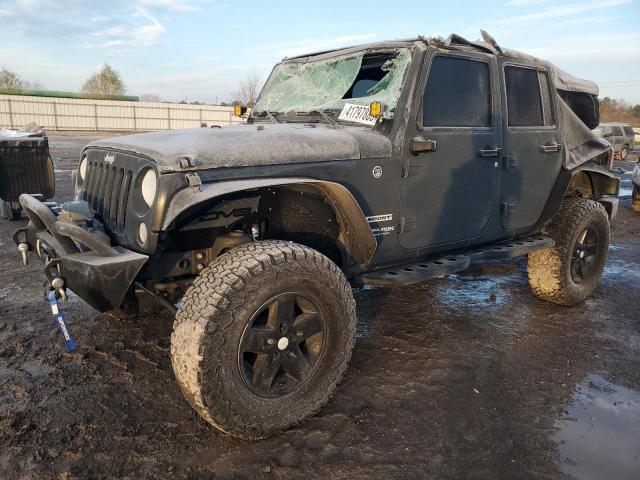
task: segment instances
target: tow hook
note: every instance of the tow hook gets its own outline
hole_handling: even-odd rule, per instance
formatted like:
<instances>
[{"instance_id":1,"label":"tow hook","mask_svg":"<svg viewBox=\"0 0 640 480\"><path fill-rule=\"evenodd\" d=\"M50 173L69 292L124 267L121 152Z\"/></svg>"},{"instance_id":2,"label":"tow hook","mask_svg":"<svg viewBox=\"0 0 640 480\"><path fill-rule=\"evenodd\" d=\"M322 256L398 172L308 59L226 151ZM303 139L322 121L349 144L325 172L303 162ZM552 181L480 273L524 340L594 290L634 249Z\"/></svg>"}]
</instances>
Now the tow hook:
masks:
<instances>
[{"instance_id":1,"label":"tow hook","mask_svg":"<svg viewBox=\"0 0 640 480\"><path fill-rule=\"evenodd\" d=\"M66 291L64 279L60 277L56 277L51 281L51 285L61 299L65 302L69 299L68 298Z\"/></svg>"},{"instance_id":2,"label":"tow hook","mask_svg":"<svg viewBox=\"0 0 640 480\"><path fill-rule=\"evenodd\" d=\"M28 252L30 248L28 244L24 242L22 242L18 244L18 250L21 254L23 263L25 266L28 265L28 256L27 252Z\"/></svg>"}]
</instances>

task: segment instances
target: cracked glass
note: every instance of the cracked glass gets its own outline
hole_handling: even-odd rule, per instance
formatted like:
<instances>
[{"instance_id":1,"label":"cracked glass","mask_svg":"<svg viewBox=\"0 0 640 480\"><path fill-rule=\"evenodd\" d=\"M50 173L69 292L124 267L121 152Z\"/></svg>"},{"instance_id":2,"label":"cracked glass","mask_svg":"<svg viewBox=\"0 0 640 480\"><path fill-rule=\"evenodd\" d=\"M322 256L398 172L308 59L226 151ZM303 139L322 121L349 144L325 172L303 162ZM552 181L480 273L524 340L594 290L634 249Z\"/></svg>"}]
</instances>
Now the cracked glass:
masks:
<instances>
[{"instance_id":1,"label":"cracked glass","mask_svg":"<svg viewBox=\"0 0 640 480\"><path fill-rule=\"evenodd\" d=\"M255 115L264 112L293 113L308 112L316 110L341 110L346 103L368 106L372 101L379 101L386 105L384 116L391 119L401 93L404 79L412 55L408 48L391 50L366 51L319 60L303 62L290 61L279 64L274 69L253 109Z\"/></svg>"}]
</instances>

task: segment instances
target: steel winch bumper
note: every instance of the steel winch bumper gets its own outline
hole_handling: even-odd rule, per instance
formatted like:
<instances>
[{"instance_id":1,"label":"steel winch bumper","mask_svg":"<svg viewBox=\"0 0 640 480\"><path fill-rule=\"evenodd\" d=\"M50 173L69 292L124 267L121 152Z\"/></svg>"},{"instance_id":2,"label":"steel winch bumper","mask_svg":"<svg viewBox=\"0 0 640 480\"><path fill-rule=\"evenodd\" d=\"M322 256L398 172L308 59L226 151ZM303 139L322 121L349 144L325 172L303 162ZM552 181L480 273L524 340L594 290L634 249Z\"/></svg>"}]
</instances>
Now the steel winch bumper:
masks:
<instances>
[{"instance_id":1,"label":"steel winch bumper","mask_svg":"<svg viewBox=\"0 0 640 480\"><path fill-rule=\"evenodd\" d=\"M12 237L25 259L28 251L35 253L44 263L44 271L53 288L68 288L100 312L121 306L126 295L148 256L131 251L119 246L111 246L105 236L90 232L77 225L62 220L45 204L28 194L22 194L19 199L20 203L30 220L27 226L16 231Z\"/></svg>"}]
</instances>

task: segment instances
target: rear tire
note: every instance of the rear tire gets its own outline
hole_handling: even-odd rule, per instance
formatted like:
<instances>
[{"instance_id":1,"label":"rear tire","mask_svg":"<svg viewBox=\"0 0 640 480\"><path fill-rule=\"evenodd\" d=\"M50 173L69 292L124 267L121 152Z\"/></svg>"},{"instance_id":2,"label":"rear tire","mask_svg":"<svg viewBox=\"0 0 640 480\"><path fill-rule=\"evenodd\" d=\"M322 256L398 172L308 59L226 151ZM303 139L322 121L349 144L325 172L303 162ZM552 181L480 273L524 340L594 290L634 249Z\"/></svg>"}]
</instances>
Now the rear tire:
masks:
<instances>
[{"instance_id":1,"label":"rear tire","mask_svg":"<svg viewBox=\"0 0 640 480\"><path fill-rule=\"evenodd\" d=\"M574 198L564 200L559 210L541 232L552 237L556 243L554 247L530 253L528 257L528 275L531 288L538 297L558 305L573 306L585 301L594 291L601 277L607 259L609 240L609 221L606 211L602 205L592 200Z\"/></svg>"},{"instance_id":2,"label":"rear tire","mask_svg":"<svg viewBox=\"0 0 640 480\"><path fill-rule=\"evenodd\" d=\"M317 251L294 243L279 241L262 241L241 245L215 260L203 271L186 293L183 304L176 316L171 341L172 362L176 378L187 400L204 419L222 431L246 439L261 438L281 431L297 423L318 410L329 399L347 366L355 340L356 317L354 300L349 283L336 265Z\"/></svg>"}]
</instances>

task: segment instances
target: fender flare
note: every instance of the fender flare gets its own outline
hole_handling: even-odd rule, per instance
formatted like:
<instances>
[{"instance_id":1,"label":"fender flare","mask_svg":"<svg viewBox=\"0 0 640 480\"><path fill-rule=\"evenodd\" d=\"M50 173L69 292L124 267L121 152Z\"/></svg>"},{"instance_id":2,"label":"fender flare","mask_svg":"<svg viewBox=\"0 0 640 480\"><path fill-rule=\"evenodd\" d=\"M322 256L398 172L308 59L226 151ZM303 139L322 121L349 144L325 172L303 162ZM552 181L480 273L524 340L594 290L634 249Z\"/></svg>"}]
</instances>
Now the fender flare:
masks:
<instances>
[{"instance_id":1,"label":"fender flare","mask_svg":"<svg viewBox=\"0 0 640 480\"><path fill-rule=\"evenodd\" d=\"M377 242L362 210L356 199L346 187L338 183L302 177L285 177L283 178L271 178L244 180L233 180L204 184L199 191L189 188L179 191L170 201L161 226L162 230L168 230L173 224L180 214L193 207L202 203L228 194L270 187L288 186L304 184L318 188L333 208L340 226L340 235L338 239L345 247L350 257L357 263L364 267L369 264L376 250Z\"/></svg>"},{"instance_id":2,"label":"fender flare","mask_svg":"<svg viewBox=\"0 0 640 480\"><path fill-rule=\"evenodd\" d=\"M615 196L619 195L620 179L606 168L598 164L591 162L587 162L570 171L572 176L580 172L585 172L590 178L592 185L594 197L596 199L606 196Z\"/></svg>"}]
</instances>

